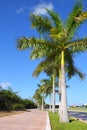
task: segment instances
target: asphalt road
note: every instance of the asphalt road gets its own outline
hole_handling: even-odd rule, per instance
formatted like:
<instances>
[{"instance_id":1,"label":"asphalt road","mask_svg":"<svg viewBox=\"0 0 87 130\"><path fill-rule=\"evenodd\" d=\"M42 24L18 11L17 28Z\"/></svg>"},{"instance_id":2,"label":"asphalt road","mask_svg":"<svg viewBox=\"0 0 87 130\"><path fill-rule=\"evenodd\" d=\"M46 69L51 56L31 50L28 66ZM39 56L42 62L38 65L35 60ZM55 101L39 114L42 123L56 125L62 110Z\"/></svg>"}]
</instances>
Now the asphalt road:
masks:
<instances>
[{"instance_id":1,"label":"asphalt road","mask_svg":"<svg viewBox=\"0 0 87 130\"><path fill-rule=\"evenodd\" d=\"M72 111L67 112L69 113L69 116L72 116L78 119L80 119L84 121L87 121L87 112L82 112Z\"/></svg>"}]
</instances>

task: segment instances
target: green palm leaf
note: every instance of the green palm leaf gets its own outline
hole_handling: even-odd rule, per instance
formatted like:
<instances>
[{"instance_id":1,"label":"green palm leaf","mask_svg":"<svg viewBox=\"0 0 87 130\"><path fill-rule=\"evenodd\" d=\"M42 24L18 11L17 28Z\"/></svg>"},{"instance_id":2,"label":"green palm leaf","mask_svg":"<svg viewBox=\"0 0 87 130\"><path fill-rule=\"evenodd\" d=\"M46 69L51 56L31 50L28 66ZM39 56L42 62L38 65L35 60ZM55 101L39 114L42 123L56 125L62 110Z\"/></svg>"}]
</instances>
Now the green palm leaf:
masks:
<instances>
[{"instance_id":1,"label":"green palm leaf","mask_svg":"<svg viewBox=\"0 0 87 130\"><path fill-rule=\"evenodd\" d=\"M32 14L30 16L30 21L31 19L32 23L31 27L35 28L39 31L38 32L42 33L46 33L49 32L50 28L51 30L52 24L48 17L44 17L44 18L41 16L36 15Z\"/></svg>"},{"instance_id":2,"label":"green palm leaf","mask_svg":"<svg viewBox=\"0 0 87 130\"><path fill-rule=\"evenodd\" d=\"M75 2L77 3L75 4L71 13L68 17L67 21L66 21L67 35L69 39L71 39L75 33L77 28L80 26L82 21L78 23L76 22L75 17L79 17L81 15L83 7L82 8L82 4L81 1L77 1L79 2Z\"/></svg>"},{"instance_id":3,"label":"green palm leaf","mask_svg":"<svg viewBox=\"0 0 87 130\"><path fill-rule=\"evenodd\" d=\"M78 22L82 21L87 20L87 12L82 12L80 16L79 17L75 17L75 20Z\"/></svg>"}]
</instances>

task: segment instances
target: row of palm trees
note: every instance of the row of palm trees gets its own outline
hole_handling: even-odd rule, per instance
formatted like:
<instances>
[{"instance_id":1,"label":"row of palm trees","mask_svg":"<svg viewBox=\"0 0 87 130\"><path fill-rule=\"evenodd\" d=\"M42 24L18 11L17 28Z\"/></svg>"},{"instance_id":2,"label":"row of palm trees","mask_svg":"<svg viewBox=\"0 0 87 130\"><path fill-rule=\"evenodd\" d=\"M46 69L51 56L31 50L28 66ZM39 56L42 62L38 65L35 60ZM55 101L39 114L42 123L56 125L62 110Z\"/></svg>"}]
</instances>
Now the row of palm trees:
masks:
<instances>
[{"instance_id":1,"label":"row of palm trees","mask_svg":"<svg viewBox=\"0 0 87 130\"><path fill-rule=\"evenodd\" d=\"M44 79L40 81L40 84L38 84L38 89L36 90L34 95L33 98L35 100L38 107L39 108L43 110L44 110L44 108L45 98L49 95L51 96L49 97L51 98L52 90L52 81L49 77L49 79ZM51 99L50 98L50 106L51 106ZM51 107L49 108L51 109Z\"/></svg>"},{"instance_id":2,"label":"row of palm trees","mask_svg":"<svg viewBox=\"0 0 87 130\"><path fill-rule=\"evenodd\" d=\"M60 101L59 110L60 122L69 122L69 119L67 109L67 104L66 85L66 75L70 80L70 78L76 74L77 74L82 78L84 78L84 75L78 70L74 64L74 59L75 55L85 51L87 50L87 38L81 38L77 39L75 35L77 31L81 24L85 21L87 17L87 13L85 12L83 12L83 6L81 2L76 2L73 8L66 21L64 21L60 18L59 14L54 11L55 10L50 10L46 9L48 15L47 16L31 14L30 17L32 28L35 28L38 32L40 37L29 37L31 38L23 37L19 38L17 42L17 48L20 50L24 50L30 47L31 51L30 59L34 59L41 58L41 61L32 75L37 76L43 71L47 73L47 75L48 75L53 78L53 94L55 89L55 82L56 76L58 79L58 85L59 89ZM53 99L54 98L54 94L53 95ZM53 100L54 103L54 99Z\"/></svg>"},{"instance_id":3,"label":"row of palm trees","mask_svg":"<svg viewBox=\"0 0 87 130\"><path fill-rule=\"evenodd\" d=\"M54 86L53 83L54 85L53 80L53 79L54 78L50 77L47 79L42 79L40 82L40 84L38 84L38 88L35 92L35 93L33 97L33 100L34 98L36 102L38 107L43 110L44 108L45 99L46 99L48 95L50 98L50 102L49 107L50 105L49 109L51 110L51 105L52 107L52 111L55 112L55 92L59 93L58 92L58 79L56 79L55 84L55 85L54 89L52 86ZM53 95L54 98L52 98ZM53 88L53 92L52 90Z\"/></svg>"}]
</instances>

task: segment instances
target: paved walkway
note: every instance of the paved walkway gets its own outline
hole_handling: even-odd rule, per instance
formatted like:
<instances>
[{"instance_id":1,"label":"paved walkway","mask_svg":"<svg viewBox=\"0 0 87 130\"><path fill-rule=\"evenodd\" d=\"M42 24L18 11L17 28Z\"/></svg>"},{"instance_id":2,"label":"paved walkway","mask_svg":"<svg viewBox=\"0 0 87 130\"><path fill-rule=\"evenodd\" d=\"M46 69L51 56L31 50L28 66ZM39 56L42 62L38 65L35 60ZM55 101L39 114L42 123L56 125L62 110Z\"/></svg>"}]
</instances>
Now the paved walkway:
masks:
<instances>
[{"instance_id":1,"label":"paved walkway","mask_svg":"<svg viewBox=\"0 0 87 130\"><path fill-rule=\"evenodd\" d=\"M48 116L47 118L47 112L38 110L32 110L29 112L25 112L21 114L18 114L10 116L0 118L0 130L47 130L47 129L49 130L49 128L46 127L48 127L47 120Z\"/></svg>"}]
</instances>

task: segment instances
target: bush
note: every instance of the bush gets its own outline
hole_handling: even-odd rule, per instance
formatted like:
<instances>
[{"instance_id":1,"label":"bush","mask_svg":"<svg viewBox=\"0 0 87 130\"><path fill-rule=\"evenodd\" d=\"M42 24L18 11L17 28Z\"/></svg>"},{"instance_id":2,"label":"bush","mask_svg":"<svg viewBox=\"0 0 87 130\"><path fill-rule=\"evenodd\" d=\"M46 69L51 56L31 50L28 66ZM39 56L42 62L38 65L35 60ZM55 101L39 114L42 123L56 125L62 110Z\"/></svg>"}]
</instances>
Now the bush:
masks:
<instances>
[{"instance_id":1,"label":"bush","mask_svg":"<svg viewBox=\"0 0 87 130\"><path fill-rule=\"evenodd\" d=\"M15 104L14 106L14 110L18 110L17 111L21 110L25 110L25 108L23 104Z\"/></svg>"},{"instance_id":2,"label":"bush","mask_svg":"<svg viewBox=\"0 0 87 130\"><path fill-rule=\"evenodd\" d=\"M17 95L17 92L13 92L12 89L9 88L8 90L0 89L0 110L3 111L7 111L18 110L22 110L36 108L36 107L35 103L31 100L27 99L23 99Z\"/></svg>"},{"instance_id":3,"label":"bush","mask_svg":"<svg viewBox=\"0 0 87 130\"><path fill-rule=\"evenodd\" d=\"M36 104L31 100L27 99L25 99L24 98L23 103L25 107L25 109L29 109L36 108Z\"/></svg>"}]
</instances>

